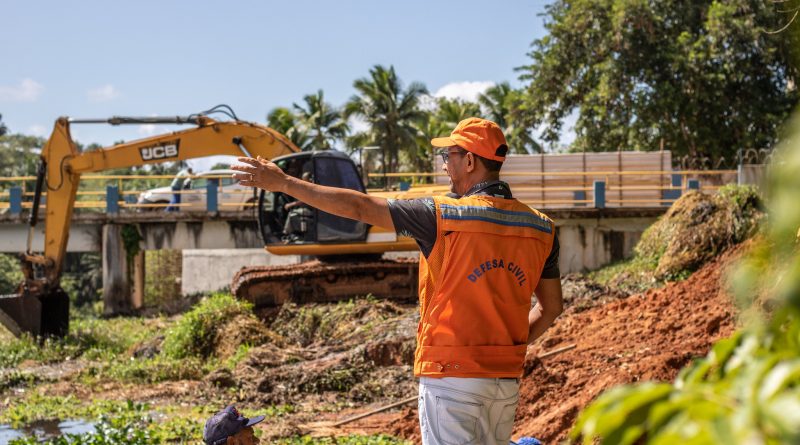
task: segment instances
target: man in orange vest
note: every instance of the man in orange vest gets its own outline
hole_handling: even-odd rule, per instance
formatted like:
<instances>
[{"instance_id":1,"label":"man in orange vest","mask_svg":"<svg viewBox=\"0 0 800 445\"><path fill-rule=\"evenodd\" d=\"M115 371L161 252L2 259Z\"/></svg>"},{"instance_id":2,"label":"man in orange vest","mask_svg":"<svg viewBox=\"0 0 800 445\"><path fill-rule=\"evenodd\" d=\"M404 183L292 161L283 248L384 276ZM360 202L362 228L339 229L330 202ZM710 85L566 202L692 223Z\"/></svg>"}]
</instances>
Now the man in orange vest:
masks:
<instances>
[{"instance_id":1,"label":"man in orange vest","mask_svg":"<svg viewBox=\"0 0 800 445\"><path fill-rule=\"evenodd\" d=\"M416 239L421 251L419 285L421 318L417 334L414 373L419 379L419 414L423 443L427 445L459 443L508 444L512 431L526 347L541 335L562 311L562 302L558 256L559 249L553 222L546 216L514 199L507 184L499 180L499 172L508 150L502 131L494 122L470 117L460 122L449 137L432 139L432 146L442 149L443 169L450 177L451 195L409 200L387 200L353 191L307 183L284 174L275 164L263 159L239 158L245 164L232 167L241 172L233 175L241 184L285 193L327 212L396 231ZM532 294L538 298L532 308Z\"/></svg>"}]
</instances>

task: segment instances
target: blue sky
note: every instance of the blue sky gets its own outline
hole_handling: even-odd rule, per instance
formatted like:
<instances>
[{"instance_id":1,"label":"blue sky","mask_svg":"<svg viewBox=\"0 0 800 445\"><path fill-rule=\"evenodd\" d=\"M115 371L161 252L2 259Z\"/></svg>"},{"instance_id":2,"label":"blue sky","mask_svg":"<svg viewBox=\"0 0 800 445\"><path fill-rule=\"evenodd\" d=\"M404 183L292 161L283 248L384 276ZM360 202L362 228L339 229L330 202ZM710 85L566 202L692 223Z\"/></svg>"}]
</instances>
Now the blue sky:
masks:
<instances>
[{"instance_id":1,"label":"blue sky","mask_svg":"<svg viewBox=\"0 0 800 445\"><path fill-rule=\"evenodd\" d=\"M141 0L135 2L65 1L5 2L0 23L0 112L6 125L14 132L48 136L57 117L109 117L113 115L186 115L222 103L230 104L242 119L263 122L269 109L301 102L303 96L322 88L330 104L341 105L353 94L352 81L365 76L374 64L393 65L403 82L421 81L432 94L471 97L490 84L505 81L520 85L514 68L531 62L526 55L533 40L544 35L542 12L547 0L472 1L284 1L174 2ZM75 139L84 144L95 142L107 145L121 139L130 140L170 130L166 127L80 125L72 128Z\"/></svg>"}]
</instances>

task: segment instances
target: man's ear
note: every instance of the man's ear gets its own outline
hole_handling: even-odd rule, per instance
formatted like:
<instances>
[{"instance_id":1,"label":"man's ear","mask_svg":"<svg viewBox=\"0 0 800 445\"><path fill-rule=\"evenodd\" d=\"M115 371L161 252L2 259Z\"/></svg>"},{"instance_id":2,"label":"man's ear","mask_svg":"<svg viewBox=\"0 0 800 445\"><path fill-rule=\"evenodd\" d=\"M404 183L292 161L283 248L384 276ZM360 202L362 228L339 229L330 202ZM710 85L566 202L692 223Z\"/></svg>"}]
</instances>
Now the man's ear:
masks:
<instances>
[{"instance_id":1,"label":"man's ear","mask_svg":"<svg viewBox=\"0 0 800 445\"><path fill-rule=\"evenodd\" d=\"M476 168L476 163L477 159L476 159L474 154L470 152L466 152L465 156L467 161L466 170L469 173L473 172Z\"/></svg>"}]
</instances>

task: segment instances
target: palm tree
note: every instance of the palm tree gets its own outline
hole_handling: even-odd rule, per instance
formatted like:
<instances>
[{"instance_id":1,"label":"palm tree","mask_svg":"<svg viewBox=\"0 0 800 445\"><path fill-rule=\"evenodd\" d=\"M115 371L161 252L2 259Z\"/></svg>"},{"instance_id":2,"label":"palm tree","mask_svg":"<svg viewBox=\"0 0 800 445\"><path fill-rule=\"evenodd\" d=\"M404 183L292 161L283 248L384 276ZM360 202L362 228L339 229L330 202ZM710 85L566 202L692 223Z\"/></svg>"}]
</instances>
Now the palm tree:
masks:
<instances>
[{"instance_id":1,"label":"palm tree","mask_svg":"<svg viewBox=\"0 0 800 445\"><path fill-rule=\"evenodd\" d=\"M287 108L282 107L278 107L271 110L267 116L268 126L289 138L298 148L304 151L311 149L311 139L306 131L302 126L293 112Z\"/></svg>"},{"instance_id":2,"label":"palm tree","mask_svg":"<svg viewBox=\"0 0 800 445\"><path fill-rule=\"evenodd\" d=\"M435 164L434 153L433 148L430 141L434 138L448 136L454 127L454 124L441 121L437 115L432 112L426 112L423 120L416 124L417 132L416 169L419 171L428 171L433 172L433 168Z\"/></svg>"},{"instance_id":3,"label":"palm tree","mask_svg":"<svg viewBox=\"0 0 800 445\"><path fill-rule=\"evenodd\" d=\"M484 110L487 118L498 124L504 131L511 153L517 153L542 152L542 146L534 140L528 128L521 124L514 111L519 108L520 97L518 91L512 89L508 82L503 82L489 88L478 97L478 102Z\"/></svg>"},{"instance_id":4,"label":"palm tree","mask_svg":"<svg viewBox=\"0 0 800 445\"><path fill-rule=\"evenodd\" d=\"M422 83L412 82L405 90L392 65L388 68L376 64L369 72L369 76L355 81L354 86L357 92L345 105L345 117L358 116L365 120L369 127L366 140L372 145L381 146L385 154L384 167L390 172L396 172L399 168L400 153L405 152L415 158L417 149L415 140L417 133L415 125L424 119L425 113L419 106L420 95L427 94L427 89Z\"/></svg>"},{"instance_id":5,"label":"palm tree","mask_svg":"<svg viewBox=\"0 0 800 445\"><path fill-rule=\"evenodd\" d=\"M349 132L349 127L346 121L342 117L339 111L324 101L324 95L322 90L318 90L317 94L312 94L304 96L305 107L299 105L295 103L293 106L299 120L308 130L313 148L323 150L331 149L335 140L340 140L345 138Z\"/></svg>"},{"instance_id":6,"label":"palm tree","mask_svg":"<svg viewBox=\"0 0 800 445\"><path fill-rule=\"evenodd\" d=\"M508 82L503 82L489 88L478 96L478 102L486 112L487 118L495 122L502 128L506 128L508 125L507 118L510 114L508 106L508 97L512 90Z\"/></svg>"},{"instance_id":7,"label":"palm tree","mask_svg":"<svg viewBox=\"0 0 800 445\"><path fill-rule=\"evenodd\" d=\"M462 120L471 117L482 117L480 106L476 103L458 99L439 98L437 101L437 107L435 115L437 120L441 123L451 128L451 130Z\"/></svg>"}]
</instances>

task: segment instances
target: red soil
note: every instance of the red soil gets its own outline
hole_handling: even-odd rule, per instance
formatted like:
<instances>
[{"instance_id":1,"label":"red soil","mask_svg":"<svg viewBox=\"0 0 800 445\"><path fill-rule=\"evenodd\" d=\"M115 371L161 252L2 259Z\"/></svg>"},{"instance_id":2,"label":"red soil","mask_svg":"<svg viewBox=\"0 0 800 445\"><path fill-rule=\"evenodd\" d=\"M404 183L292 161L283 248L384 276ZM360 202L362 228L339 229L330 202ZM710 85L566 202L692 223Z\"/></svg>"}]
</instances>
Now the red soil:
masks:
<instances>
[{"instance_id":1,"label":"red soil","mask_svg":"<svg viewBox=\"0 0 800 445\"><path fill-rule=\"evenodd\" d=\"M694 358L705 355L714 342L731 334L735 327L735 311L732 301L721 288L722 274L727 265L737 258L742 249L738 247L707 264L686 280L577 313L565 313L530 352L526 367L529 374L522 379L521 395L513 437L534 436L546 443L556 443L566 437L580 410L604 390L619 384L650 380L669 381L674 379L680 369ZM379 416L385 431L418 443L420 439L415 407L410 407L393 416ZM539 361L534 355L575 343L575 349Z\"/></svg>"}]
</instances>

